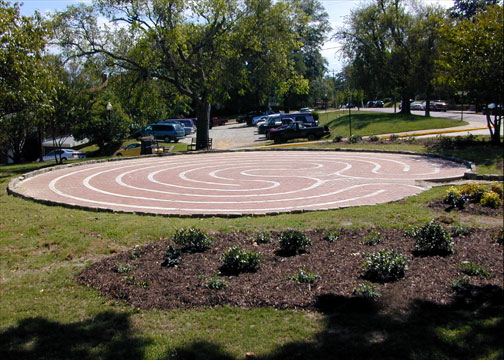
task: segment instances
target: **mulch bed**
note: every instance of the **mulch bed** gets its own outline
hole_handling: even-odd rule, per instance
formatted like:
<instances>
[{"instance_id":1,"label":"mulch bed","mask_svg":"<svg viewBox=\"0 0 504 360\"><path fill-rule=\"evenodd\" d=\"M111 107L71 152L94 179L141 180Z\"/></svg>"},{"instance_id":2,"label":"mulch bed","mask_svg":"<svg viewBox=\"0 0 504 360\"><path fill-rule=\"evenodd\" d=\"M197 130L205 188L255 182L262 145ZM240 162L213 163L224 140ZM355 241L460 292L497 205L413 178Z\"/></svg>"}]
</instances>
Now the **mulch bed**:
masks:
<instances>
[{"instance_id":1,"label":"mulch bed","mask_svg":"<svg viewBox=\"0 0 504 360\"><path fill-rule=\"evenodd\" d=\"M443 202L443 199L436 199L431 201L428 206L434 209L443 211L448 212L461 212L473 215L482 215L494 217L503 217L503 207L497 208L486 207L481 205L477 203L466 202L463 209L459 209L449 206Z\"/></svg>"},{"instance_id":2,"label":"mulch bed","mask_svg":"<svg viewBox=\"0 0 504 360\"><path fill-rule=\"evenodd\" d=\"M502 291L503 277L503 246L495 241L492 235L498 229L472 229L469 235L454 238L456 253L447 257L433 256L423 257L413 255L413 239L404 236L402 229L375 229L381 232L383 241L375 246L364 245L363 241L372 231L343 229L338 240L331 243L325 240L327 230L315 230L306 232L313 244L306 252L295 256L283 256L278 253L278 233L273 233L271 243L255 245L252 233L215 233L212 248L203 253L183 253L181 265L169 268L161 266L166 249L172 242L168 239L142 246L144 252L139 258L131 259L131 252L120 253L93 264L78 275L78 281L97 290L106 297L123 299L135 307L149 309L185 309L226 305L244 308L271 307L282 309L317 309L321 299L328 296L351 298L354 287L366 281L361 278L365 254L383 249L394 249L410 258L405 278L398 281L378 285L382 296L379 301L386 309L405 310L416 300L431 302L435 304L448 304L454 299L455 293L450 283L463 275L459 267L462 262L470 261L492 272L488 278L470 277L470 284L479 287L491 285ZM219 259L223 252L233 245L262 253L261 268L255 273L246 273L235 276L220 276L228 282L226 289L212 290L205 286L206 282L216 274L221 264ZM306 269L321 276L314 284L300 284L290 279L301 269ZM133 265L133 269L125 273L117 273L117 263Z\"/></svg>"}]
</instances>

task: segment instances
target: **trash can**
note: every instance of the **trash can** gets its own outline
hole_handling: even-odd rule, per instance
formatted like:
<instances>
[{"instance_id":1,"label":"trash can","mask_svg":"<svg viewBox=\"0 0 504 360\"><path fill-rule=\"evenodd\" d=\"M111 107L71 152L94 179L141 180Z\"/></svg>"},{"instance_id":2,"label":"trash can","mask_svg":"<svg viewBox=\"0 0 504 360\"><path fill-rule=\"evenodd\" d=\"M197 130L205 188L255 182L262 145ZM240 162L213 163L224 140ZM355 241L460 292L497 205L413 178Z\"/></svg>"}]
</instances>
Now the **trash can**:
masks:
<instances>
[{"instance_id":1,"label":"trash can","mask_svg":"<svg viewBox=\"0 0 504 360\"><path fill-rule=\"evenodd\" d=\"M157 141L153 139L141 139L141 155L152 154L152 147L157 145Z\"/></svg>"}]
</instances>

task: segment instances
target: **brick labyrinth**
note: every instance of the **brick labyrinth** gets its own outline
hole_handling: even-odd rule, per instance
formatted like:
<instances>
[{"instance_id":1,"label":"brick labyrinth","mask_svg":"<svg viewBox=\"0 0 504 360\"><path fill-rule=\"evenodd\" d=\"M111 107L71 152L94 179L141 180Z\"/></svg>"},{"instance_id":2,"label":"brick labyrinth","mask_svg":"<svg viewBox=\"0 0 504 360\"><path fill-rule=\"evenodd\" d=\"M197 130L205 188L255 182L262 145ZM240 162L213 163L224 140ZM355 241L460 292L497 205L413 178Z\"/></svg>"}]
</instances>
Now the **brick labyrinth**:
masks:
<instances>
[{"instance_id":1,"label":"brick labyrinth","mask_svg":"<svg viewBox=\"0 0 504 360\"><path fill-rule=\"evenodd\" d=\"M112 211L177 215L233 215L262 214L331 209L389 202L417 194L427 189L418 181L461 177L468 169L462 165L444 160L413 155L312 151L245 152L214 153L142 158L66 167L30 177L18 183L12 190L23 196L39 200L93 209L107 209Z\"/></svg>"}]
</instances>

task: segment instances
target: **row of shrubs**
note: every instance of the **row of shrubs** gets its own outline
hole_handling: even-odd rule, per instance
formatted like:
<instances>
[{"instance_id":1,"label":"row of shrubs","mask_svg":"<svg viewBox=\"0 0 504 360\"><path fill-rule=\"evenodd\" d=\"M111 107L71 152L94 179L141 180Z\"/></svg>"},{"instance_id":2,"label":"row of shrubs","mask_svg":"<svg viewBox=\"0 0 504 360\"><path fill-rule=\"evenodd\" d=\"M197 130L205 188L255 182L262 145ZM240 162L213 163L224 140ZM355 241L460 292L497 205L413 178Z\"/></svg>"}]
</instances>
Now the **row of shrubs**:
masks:
<instances>
[{"instance_id":1,"label":"row of shrubs","mask_svg":"<svg viewBox=\"0 0 504 360\"><path fill-rule=\"evenodd\" d=\"M478 184L474 182L470 182L470 183L460 187L450 187L443 198L444 203L454 208L463 209L466 203L475 203L486 207L497 208L503 206L504 200L503 184L494 182L490 184Z\"/></svg>"},{"instance_id":2,"label":"row of shrubs","mask_svg":"<svg viewBox=\"0 0 504 360\"><path fill-rule=\"evenodd\" d=\"M423 226L412 227L405 231L404 235L414 239L415 254L422 256L446 256L455 253L453 237L468 233L469 229L461 227L455 227L451 232L435 221L431 221ZM366 254L363 266L362 277L374 283L382 283L395 281L404 277L408 268L408 257L394 250L382 250ZM227 287L226 281L217 275L221 274L232 275L258 271L261 263L261 254L234 246L224 252L220 258L221 266L217 274L205 283L208 288L217 290ZM203 231L195 228L184 228L176 231L173 237L173 242L182 248L179 250L170 245L165 253L162 266L171 267L181 265L181 252L204 252L212 246L213 238ZM278 240L281 254L288 256L296 255L312 245L311 240L307 235L297 230L289 229L280 234ZM353 291L354 295L368 297L379 297L378 287L374 284L364 283L357 286ZM321 277L305 269L301 269L298 273L290 278L299 283L312 283ZM489 276L488 272L472 263L461 264L461 271L470 276ZM363 243L372 246L380 244L382 235L377 231L372 231L369 236L364 239ZM254 240L257 244L270 243L272 238L269 232L256 233ZM337 229L327 232L325 240L331 242L337 241L340 237L340 233ZM117 264L116 272L123 273L131 271L132 267L128 265ZM136 247L131 251L130 258L138 258L141 254L141 248ZM504 231L502 228L496 239L501 243Z\"/></svg>"}]
</instances>

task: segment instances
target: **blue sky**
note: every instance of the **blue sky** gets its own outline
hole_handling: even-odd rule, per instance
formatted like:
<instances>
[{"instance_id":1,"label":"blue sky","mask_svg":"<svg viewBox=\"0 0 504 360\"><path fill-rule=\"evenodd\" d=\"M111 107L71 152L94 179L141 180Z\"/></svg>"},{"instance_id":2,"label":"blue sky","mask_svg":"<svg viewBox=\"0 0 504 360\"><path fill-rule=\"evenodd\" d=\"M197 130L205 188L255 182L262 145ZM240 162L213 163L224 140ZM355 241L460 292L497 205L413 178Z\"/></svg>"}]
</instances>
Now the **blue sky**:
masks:
<instances>
[{"instance_id":1,"label":"blue sky","mask_svg":"<svg viewBox=\"0 0 504 360\"><path fill-rule=\"evenodd\" d=\"M330 20L333 31L344 24L345 17L349 15L352 9L354 9L365 1L358 0L319 0L326 10L329 15ZM42 13L49 11L63 10L69 5L74 5L80 3L91 3L91 0L24 0L21 10L24 15L32 15L36 9ZM339 50L339 44L333 41L329 40L323 46L322 54L328 62L328 69L331 76L333 71L336 73L341 71L343 65ZM453 0L418 0L419 2L428 3L437 3L444 7L449 7L453 6Z\"/></svg>"}]
</instances>

